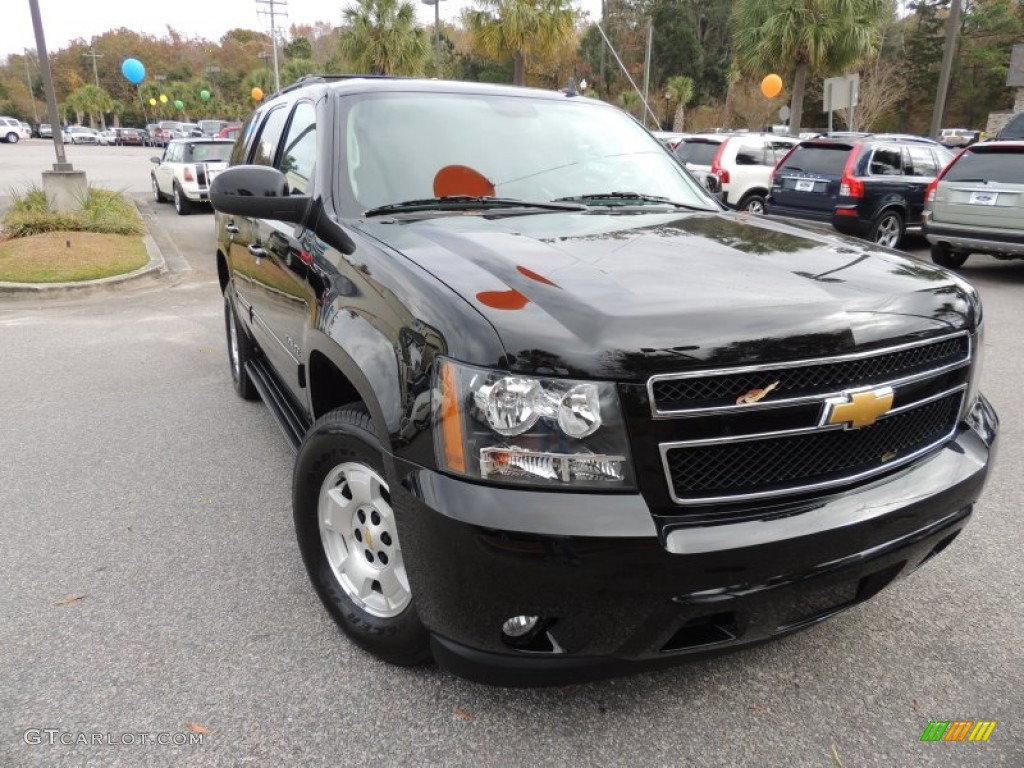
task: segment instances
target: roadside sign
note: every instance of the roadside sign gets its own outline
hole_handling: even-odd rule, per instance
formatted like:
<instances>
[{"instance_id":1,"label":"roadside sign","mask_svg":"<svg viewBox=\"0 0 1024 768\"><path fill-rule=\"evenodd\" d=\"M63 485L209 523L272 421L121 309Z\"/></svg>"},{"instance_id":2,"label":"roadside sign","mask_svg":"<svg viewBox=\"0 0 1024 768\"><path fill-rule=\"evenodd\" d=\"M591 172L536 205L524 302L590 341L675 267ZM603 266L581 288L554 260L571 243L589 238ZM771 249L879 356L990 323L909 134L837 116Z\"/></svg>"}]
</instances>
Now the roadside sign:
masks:
<instances>
[{"instance_id":1,"label":"roadside sign","mask_svg":"<svg viewBox=\"0 0 1024 768\"><path fill-rule=\"evenodd\" d=\"M859 75L854 74L825 79L824 83L823 102L823 111L828 112L855 107L858 102Z\"/></svg>"}]
</instances>

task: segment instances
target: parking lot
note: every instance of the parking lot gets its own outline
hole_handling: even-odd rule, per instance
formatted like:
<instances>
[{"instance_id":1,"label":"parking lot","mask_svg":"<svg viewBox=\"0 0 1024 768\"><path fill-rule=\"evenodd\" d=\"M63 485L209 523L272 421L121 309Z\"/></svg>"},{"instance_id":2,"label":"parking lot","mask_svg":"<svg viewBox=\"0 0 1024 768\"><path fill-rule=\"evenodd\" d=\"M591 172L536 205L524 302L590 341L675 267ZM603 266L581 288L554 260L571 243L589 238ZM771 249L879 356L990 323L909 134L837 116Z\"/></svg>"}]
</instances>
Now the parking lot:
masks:
<instances>
[{"instance_id":1,"label":"parking lot","mask_svg":"<svg viewBox=\"0 0 1024 768\"><path fill-rule=\"evenodd\" d=\"M330 620L307 582L290 521L292 453L265 407L235 397L227 368L222 307L213 260L213 218L207 211L183 218L149 198L150 148L68 147L69 159L97 185L125 191L136 200L171 268L163 281L89 296L28 299L0 295L0 467L0 553L4 587L0 603L0 766L118 765L801 766L1024 766L1024 535L1021 531L1024 451L1024 346L1019 329L1024 263L973 256L961 273L980 289L985 303L986 349L983 388L1002 417L1000 455L970 527L940 558L870 601L810 630L752 650L651 673L567 688L516 690L473 685L434 668L402 669L387 666L353 646ZM37 179L53 160L52 143L36 140L0 147L0 210L10 189ZM998 724L987 743L921 743L922 731L933 720L995 720ZM909 243L926 259L923 240Z\"/></svg>"}]
</instances>

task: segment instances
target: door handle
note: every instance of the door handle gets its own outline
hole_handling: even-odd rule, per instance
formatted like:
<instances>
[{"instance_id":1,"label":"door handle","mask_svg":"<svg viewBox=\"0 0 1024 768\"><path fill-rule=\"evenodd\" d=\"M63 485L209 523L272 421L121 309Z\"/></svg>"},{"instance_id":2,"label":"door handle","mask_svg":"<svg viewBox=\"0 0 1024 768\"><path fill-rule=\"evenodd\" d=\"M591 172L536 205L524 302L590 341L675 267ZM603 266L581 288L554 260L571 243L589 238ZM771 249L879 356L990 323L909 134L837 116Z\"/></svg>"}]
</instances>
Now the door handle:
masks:
<instances>
[{"instance_id":1,"label":"door handle","mask_svg":"<svg viewBox=\"0 0 1024 768\"><path fill-rule=\"evenodd\" d=\"M257 259L261 259L266 257L267 253L260 245L254 244L249 244L248 249L249 253Z\"/></svg>"},{"instance_id":2,"label":"door handle","mask_svg":"<svg viewBox=\"0 0 1024 768\"><path fill-rule=\"evenodd\" d=\"M239 234L240 230L234 223L229 223L225 225L225 231L232 235Z\"/></svg>"}]
</instances>

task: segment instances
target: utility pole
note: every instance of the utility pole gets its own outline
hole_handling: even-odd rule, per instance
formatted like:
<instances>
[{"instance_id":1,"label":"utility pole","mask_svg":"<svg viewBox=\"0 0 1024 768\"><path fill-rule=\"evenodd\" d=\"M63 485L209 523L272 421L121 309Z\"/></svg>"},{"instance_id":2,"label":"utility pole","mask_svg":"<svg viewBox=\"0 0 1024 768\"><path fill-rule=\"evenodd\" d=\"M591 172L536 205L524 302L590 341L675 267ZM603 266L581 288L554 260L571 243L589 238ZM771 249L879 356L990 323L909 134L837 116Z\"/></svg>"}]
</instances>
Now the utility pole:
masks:
<instances>
[{"instance_id":1,"label":"utility pole","mask_svg":"<svg viewBox=\"0 0 1024 768\"><path fill-rule=\"evenodd\" d=\"M441 79L441 57L440 34L439 9L440 0L420 0L427 5L433 5L435 10L435 75L436 79Z\"/></svg>"},{"instance_id":2,"label":"utility pole","mask_svg":"<svg viewBox=\"0 0 1024 768\"><path fill-rule=\"evenodd\" d=\"M37 111L30 71L29 60L29 50L25 48L25 55L24 55L26 74L26 78L28 86L28 94L32 105L34 121L38 128L39 122L38 113Z\"/></svg>"},{"instance_id":3,"label":"utility pole","mask_svg":"<svg viewBox=\"0 0 1024 768\"><path fill-rule=\"evenodd\" d=\"M607 64L607 51L604 45L601 47L600 70L600 81L601 85L600 96L605 99L609 99L609 90ZM607 4L608 0L601 0L601 24L604 28L608 26Z\"/></svg>"},{"instance_id":4,"label":"utility pole","mask_svg":"<svg viewBox=\"0 0 1024 768\"><path fill-rule=\"evenodd\" d=\"M961 10L961 0L952 0L947 21L946 36L940 75L933 112L930 134L932 138L938 139L945 110L953 60L953 55L956 44Z\"/></svg>"},{"instance_id":5,"label":"utility pole","mask_svg":"<svg viewBox=\"0 0 1024 768\"><path fill-rule=\"evenodd\" d=\"M257 6L266 6L267 10L258 10L258 13L269 15L270 21L270 29L274 71L275 91L280 91L280 84L279 65L277 47L277 33L276 16L282 16L287 17L287 13L277 10L278 6L283 7L287 7L287 0L256 0Z\"/></svg>"},{"instance_id":6,"label":"utility pole","mask_svg":"<svg viewBox=\"0 0 1024 768\"><path fill-rule=\"evenodd\" d=\"M104 56L96 53L93 47L88 52L81 54L85 57L88 57L92 59L92 66L94 73L94 78L97 88L99 88L98 72L97 67L96 59Z\"/></svg>"}]
</instances>

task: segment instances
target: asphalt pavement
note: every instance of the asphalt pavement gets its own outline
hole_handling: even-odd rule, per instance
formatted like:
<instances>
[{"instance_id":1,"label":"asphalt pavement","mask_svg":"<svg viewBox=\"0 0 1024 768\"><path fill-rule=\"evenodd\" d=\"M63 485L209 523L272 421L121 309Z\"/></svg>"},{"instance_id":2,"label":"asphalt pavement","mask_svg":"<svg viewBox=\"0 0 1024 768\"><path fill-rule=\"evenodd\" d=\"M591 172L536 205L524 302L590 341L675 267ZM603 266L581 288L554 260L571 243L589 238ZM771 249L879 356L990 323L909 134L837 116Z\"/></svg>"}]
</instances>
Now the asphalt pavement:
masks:
<instances>
[{"instance_id":1,"label":"asphalt pavement","mask_svg":"<svg viewBox=\"0 0 1024 768\"><path fill-rule=\"evenodd\" d=\"M663 671L560 689L509 690L468 683L434 668L391 668L355 648L331 622L309 585L293 535L290 505L291 452L263 405L238 400L229 383L221 302L213 267L212 215L181 216L148 200L150 150L76 146L70 154L95 182L125 190L137 200L173 270L158 284L73 300L0 300L0 766L299 766L827 766L833 768L916 766L1023 766L1024 756L1024 534L1022 528L1024 417L1020 392L1024 368L1019 320L1024 264L974 256L962 273L979 287L985 300L987 335L983 386L1002 417L1000 457L971 525L943 555L872 600L811 630L751 650ZM5 192L49 163L44 142L0 147L0 190ZM921 743L920 736L931 720L997 720L988 743Z\"/></svg>"}]
</instances>

